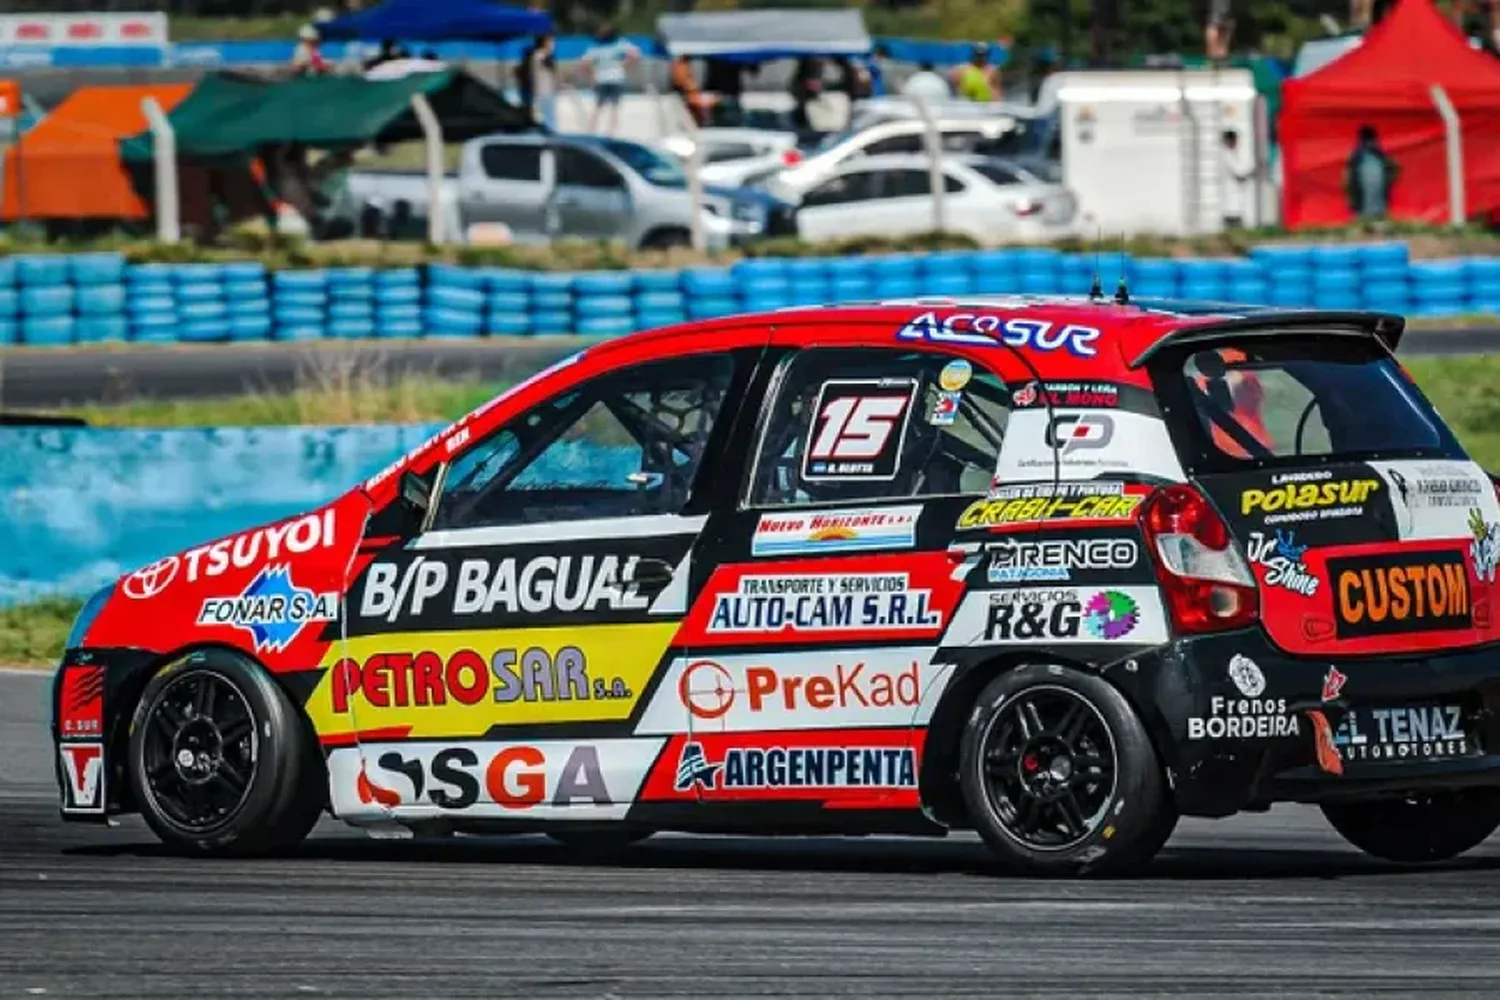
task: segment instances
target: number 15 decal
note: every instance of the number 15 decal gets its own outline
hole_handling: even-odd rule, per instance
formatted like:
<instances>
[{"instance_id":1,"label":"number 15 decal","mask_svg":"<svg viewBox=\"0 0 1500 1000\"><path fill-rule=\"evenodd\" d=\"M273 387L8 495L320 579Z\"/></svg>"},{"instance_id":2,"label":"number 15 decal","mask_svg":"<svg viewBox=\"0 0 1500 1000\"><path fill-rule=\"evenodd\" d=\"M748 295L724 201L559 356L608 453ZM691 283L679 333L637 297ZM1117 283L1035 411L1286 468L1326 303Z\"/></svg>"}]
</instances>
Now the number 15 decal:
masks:
<instances>
[{"instance_id":1,"label":"number 15 decal","mask_svg":"<svg viewBox=\"0 0 1500 1000\"><path fill-rule=\"evenodd\" d=\"M818 395L801 474L808 481L893 480L897 473L917 386L914 379L829 380L823 383Z\"/></svg>"}]
</instances>

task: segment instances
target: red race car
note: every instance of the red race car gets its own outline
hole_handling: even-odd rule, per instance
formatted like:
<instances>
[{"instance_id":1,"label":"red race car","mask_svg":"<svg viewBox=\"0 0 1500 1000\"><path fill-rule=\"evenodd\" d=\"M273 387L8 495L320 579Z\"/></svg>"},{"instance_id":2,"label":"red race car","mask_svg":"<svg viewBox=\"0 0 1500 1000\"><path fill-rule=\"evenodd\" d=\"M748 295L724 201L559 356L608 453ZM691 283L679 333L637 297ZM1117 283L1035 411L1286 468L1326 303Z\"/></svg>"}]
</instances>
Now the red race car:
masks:
<instances>
[{"instance_id":1,"label":"red race car","mask_svg":"<svg viewBox=\"0 0 1500 1000\"><path fill-rule=\"evenodd\" d=\"M1403 323L1380 314L1221 310L1091 299L1008 298L804 309L685 325L593 346L488 403L327 507L158 560L93 596L76 622L55 684L54 731L64 816L87 821L138 810L168 845L199 853L269 852L298 843L325 810L355 826L405 827L420 834L538 832L590 847L623 844L655 832L979 834L1010 869L1049 873L1123 869L1153 857L1182 815L1223 816L1284 801L1317 802L1346 839L1376 856L1408 862L1450 857L1477 845L1500 824L1500 659L1494 606L1500 515L1494 488L1392 357Z\"/></svg>"}]
</instances>

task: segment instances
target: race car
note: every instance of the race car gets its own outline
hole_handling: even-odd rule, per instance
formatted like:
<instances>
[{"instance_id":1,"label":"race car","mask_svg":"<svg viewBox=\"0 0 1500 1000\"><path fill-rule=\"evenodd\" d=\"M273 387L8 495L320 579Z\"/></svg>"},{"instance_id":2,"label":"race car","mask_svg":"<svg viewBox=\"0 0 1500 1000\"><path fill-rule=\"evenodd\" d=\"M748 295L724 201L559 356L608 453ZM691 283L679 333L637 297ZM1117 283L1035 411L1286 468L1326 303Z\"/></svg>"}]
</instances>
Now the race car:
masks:
<instances>
[{"instance_id":1,"label":"race car","mask_svg":"<svg viewBox=\"0 0 1500 1000\"><path fill-rule=\"evenodd\" d=\"M1450 858L1477 845L1500 824L1500 622L1495 613L1500 507L1495 490L1392 355L1404 327L1398 316L1131 302L1127 296L904 301L801 309L688 324L593 345L501 395L325 507L157 560L93 595L74 624L55 682L53 727L63 816L94 821L138 811L165 843L184 852L240 855L288 849L326 812L354 826L419 835L541 833L594 852L661 831L758 834L979 834L1006 870L1056 874L1126 870L1155 856L1182 815L1219 817L1289 801L1316 803L1348 842L1400 863Z\"/></svg>"}]
</instances>

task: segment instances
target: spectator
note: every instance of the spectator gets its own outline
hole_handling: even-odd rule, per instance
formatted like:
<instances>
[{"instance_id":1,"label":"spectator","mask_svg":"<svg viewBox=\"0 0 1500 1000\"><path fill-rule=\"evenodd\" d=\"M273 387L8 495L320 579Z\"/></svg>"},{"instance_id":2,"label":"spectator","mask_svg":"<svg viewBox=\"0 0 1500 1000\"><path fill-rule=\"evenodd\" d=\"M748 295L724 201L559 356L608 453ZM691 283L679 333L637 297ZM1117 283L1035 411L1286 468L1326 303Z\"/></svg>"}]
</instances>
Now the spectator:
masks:
<instances>
[{"instance_id":1,"label":"spectator","mask_svg":"<svg viewBox=\"0 0 1500 1000\"><path fill-rule=\"evenodd\" d=\"M293 53L291 64L294 74L298 76L321 75L328 72L330 66L320 50L320 32L311 24L304 24L298 31L299 42Z\"/></svg>"},{"instance_id":2,"label":"spectator","mask_svg":"<svg viewBox=\"0 0 1500 1000\"><path fill-rule=\"evenodd\" d=\"M812 129L808 112L809 105L821 96L823 87L822 74L822 61L815 57L802 57L797 62L790 86L790 92L794 105L792 116L795 129L806 131Z\"/></svg>"},{"instance_id":3,"label":"spectator","mask_svg":"<svg viewBox=\"0 0 1500 1000\"><path fill-rule=\"evenodd\" d=\"M1211 0L1209 17L1205 29L1205 52L1209 60L1216 63L1222 63L1229 58L1233 35L1234 23L1230 13L1230 0Z\"/></svg>"},{"instance_id":4,"label":"spectator","mask_svg":"<svg viewBox=\"0 0 1500 1000\"><path fill-rule=\"evenodd\" d=\"M1244 228L1253 193L1252 182L1255 174L1254 168L1247 168L1244 164L1238 141L1238 132L1227 130L1221 133L1221 210L1226 230Z\"/></svg>"},{"instance_id":5,"label":"spectator","mask_svg":"<svg viewBox=\"0 0 1500 1000\"><path fill-rule=\"evenodd\" d=\"M1347 163L1345 183L1351 213L1360 220L1384 219L1388 214L1391 189L1399 173L1399 168L1380 146L1376 129L1367 123L1360 128L1356 144Z\"/></svg>"},{"instance_id":6,"label":"spectator","mask_svg":"<svg viewBox=\"0 0 1500 1000\"><path fill-rule=\"evenodd\" d=\"M550 131L556 131L556 104L557 94L554 34L548 32L537 37L524 53L518 71L518 85L523 106Z\"/></svg>"},{"instance_id":7,"label":"spectator","mask_svg":"<svg viewBox=\"0 0 1500 1000\"><path fill-rule=\"evenodd\" d=\"M837 72L837 80L834 89L845 94L851 103L871 97L872 83L869 72L862 66L857 64L847 56L839 56L834 61Z\"/></svg>"},{"instance_id":8,"label":"spectator","mask_svg":"<svg viewBox=\"0 0 1500 1000\"><path fill-rule=\"evenodd\" d=\"M981 104L1001 100L1001 88L997 70L989 61L990 56L989 47L986 43L978 43L972 48L970 61L953 72L953 85L958 96Z\"/></svg>"},{"instance_id":9,"label":"spectator","mask_svg":"<svg viewBox=\"0 0 1500 1000\"><path fill-rule=\"evenodd\" d=\"M611 134L618 125L620 105L628 78L628 70L640 57L639 49L622 37L613 25L605 24L598 31L595 44L585 53L583 61L591 74L596 99L589 130L598 133L602 122L608 120L608 125L603 130L603 134Z\"/></svg>"},{"instance_id":10,"label":"spectator","mask_svg":"<svg viewBox=\"0 0 1500 1000\"><path fill-rule=\"evenodd\" d=\"M737 127L743 124L743 103L744 79L748 72L754 72L754 68L731 60L709 58L705 60L706 70L703 88L710 112L708 123ZM674 89L676 80L674 75Z\"/></svg>"},{"instance_id":11,"label":"spectator","mask_svg":"<svg viewBox=\"0 0 1500 1000\"><path fill-rule=\"evenodd\" d=\"M714 101L712 96L703 92L698 84L689 58L684 55L679 55L672 60L670 75L670 84L673 91L678 94L688 112L699 127L708 126Z\"/></svg>"},{"instance_id":12,"label":"spectator","mask_svg":"<svg viewBox=\"0 0 1500 1000\"><path fill-rule=\"evenodd\" d=\"M901 92L904 96L923 99L928 102L939 102L951 99L952 91L947 80L935 70L934 64L928 60L920 63L918 71L906 80L902 86Z\"/></svg>"}]
</instances>

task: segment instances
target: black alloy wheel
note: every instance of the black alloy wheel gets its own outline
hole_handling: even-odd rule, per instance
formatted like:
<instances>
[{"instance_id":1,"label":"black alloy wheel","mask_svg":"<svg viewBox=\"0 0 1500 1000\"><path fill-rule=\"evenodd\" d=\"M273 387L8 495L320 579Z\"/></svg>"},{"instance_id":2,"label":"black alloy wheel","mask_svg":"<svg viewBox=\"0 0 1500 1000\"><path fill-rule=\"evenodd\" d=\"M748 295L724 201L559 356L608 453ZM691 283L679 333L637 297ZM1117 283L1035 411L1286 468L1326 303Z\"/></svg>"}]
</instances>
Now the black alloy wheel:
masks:
<instances>
[{"instance_id":1,"label":"black alloy wheel","mask_svg":"<svg viewBox=\"0 0 1500 1000\"><path fill-rule=\"evenodd\" d=\"M222 825L242 808L258 767L256 726L244 694L224 675L207 670L185 672L168 682L147 714L142 750L146 781L151 797L164 816L185 833L200 834Z\"/></svg>"}]
</instances>

